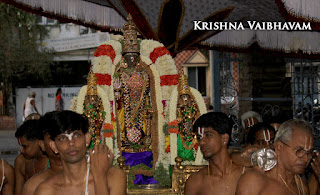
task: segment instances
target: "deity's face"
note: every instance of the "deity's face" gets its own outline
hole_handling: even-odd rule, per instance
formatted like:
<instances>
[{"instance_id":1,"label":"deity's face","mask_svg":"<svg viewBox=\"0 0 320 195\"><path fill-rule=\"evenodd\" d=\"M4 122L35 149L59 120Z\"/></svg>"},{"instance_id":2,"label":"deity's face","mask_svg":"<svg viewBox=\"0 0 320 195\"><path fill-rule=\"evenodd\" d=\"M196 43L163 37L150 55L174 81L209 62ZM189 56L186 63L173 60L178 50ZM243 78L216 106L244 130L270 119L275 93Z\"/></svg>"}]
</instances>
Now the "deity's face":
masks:
<instances>
[{"instance_id":1,"label":"deity's face","mask_svg":"<svg viewBox=\"0 0 320 195\"><path fill-rule=\"evenodd\" d=\"M86 145L89 144L90 140L90 135L89 133L83 134L84 133L80 130L74 130L76 131L67 132L60 134L55 138L54 142L52 141L50 142L50 146L54 151L58 151L59 154L61 159L62 160L69 163L75 163L79 162L85 158L86 150Z\"/></svg>"},{"instance_id":2,"label":"deity's face","mask_svg":"<svg viewBox=\"0 0 320 195\"><path fill-rule=\"evenodd\" d=\"M203 127L205 128L200 128L203 129L202 137L201 135L197 135L197 136L201 151L205 159L208 159L212 157L216 154L222 149L223 145L227 145L225 144L225 140L224 138L225 134L223 135L220 134L212 128L210 127Z\"/></svg>"},{"instance_id":3,"label":"deity's face","mask_svg":"<svg viewBox=\"0 0 320 195\"><path fill-rule=\"evenodd\" d=\"M266 148L274 149L274 141L275 135L274 131L268 130L260 130L255 133L255 139L253 145L263 146L261 147Z\"/></svg>"},{"instance_id":4,"label":"deity's face","mask_svg":"<svg viewBox=\"0 0 320 195\"><path fill-rule=\"evenodd\" d=\"M41 153L38 140L32 141L29 140L25 137L21 137L17 139L20 146L20 152L26 159L30 159L34 158Z\"/></svg>"},{"instance_id":5,"label":"deity's face","mask_svg":"<svg viewBox=\"0 0 320 195\"><path fill-rule=\"evenodd\" d=\"M280 141L277 142L275 148L276 148L276 152L278 156L278 163L281 163L284 168L292 173L297 174L304 174L307 167L312 157L312 153L314 145L313 138L311 134L311 133L304 131L299 128L297 128L293 131L292 136L292 140L287 143L283 143ZM298 157L296 152L300 150L304 150L308 152L302 157Z\"/></svg>"},{"instance_id":6,"label":"deity's face","mask_svg":"<svg viewBox=\"0 0 320 195\"><path fill-rule=\"evenodd\" d=\"M139 58L139 54L137 53L127 53L123 55L125 56L124 57L126 64L127 62L128 68L131 68L137 66Z\"/></svg>"},{"instance_id":7,"label":"deity's face","mask_svg":"<svg viewBox=\"0 0 320 195\"><path fill-rule=\"evenodd\" d=\"M180 97L179 104L182 106L189 106L190 102L190 95L188 94L182 94Z\"/></svg>"}]
</instances>

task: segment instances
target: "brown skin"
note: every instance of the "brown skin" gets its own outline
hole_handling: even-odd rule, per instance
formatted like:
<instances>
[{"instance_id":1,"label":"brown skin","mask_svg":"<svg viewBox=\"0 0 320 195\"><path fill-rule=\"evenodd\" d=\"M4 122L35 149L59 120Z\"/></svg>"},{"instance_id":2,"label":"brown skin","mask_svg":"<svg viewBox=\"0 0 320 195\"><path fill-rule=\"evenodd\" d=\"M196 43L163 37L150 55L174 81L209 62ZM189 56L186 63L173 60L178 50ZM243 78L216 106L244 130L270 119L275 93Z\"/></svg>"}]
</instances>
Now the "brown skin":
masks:
<instances>
[{"instance_id":1,"label":"brown skin","mask_svg":"<svg viewBox=\"0 0 320 195\"><path fill-rule=\"evenodd\" d=\"M84 194L85 190L85 181L87 169L87 163L85 155L86 151L86 147L90 141L90 134L88 133L84 135L81 130L75 130L73 136L74 137L70 140L63 134L58 135L54 141L50 141L50 145L53 151L57 151L59 153L63 167L63 170L40 184L35 191L35 195L41 194L52 195ZM126 194L126 178L124 173L121 169L113 167L112 166L113 155L107 146L101 144L94 147L94 153L90 152L90 169L88 187L89 194L103 195L114 194Z\"/></svg>"},{"instance_id":2,"label":"brown skin","mask_svg":"<svg viewBox=\"0 0 320 195\"><path fill-rule=\"evenodd\" d=\"M255 135L255 139L253 145L249 144L248 145L242 152L235 152L231 154L231 157L234 162L240 165L249 167L253 166L251 164L251 157L252 153L259 149L266 148L274 149L274 142L275 134L273 131L269 131L270 133L270 141L268 142L265 141L263 131L265 130L258 130Z\"/></svg>"},{"instance_id":3,"label":"brown skin","mask_svg":"<svg viewBox=\"0 0 320 195\"><path fill-rule=\"evenodd\" d=\"M273 131L269 130L270 136L270 141L269 142L265 141L264 134L263 132L265 131L266 136L268 136L267 131L265 130L260 130L258 131L257 131L255 135L255 139L253 145L257 145L262 147L263 148L267 148L274 149L274 143L275 133ZM265 137L268 139L269 137Z\"/></svg>"},{"instance_id":4,"label":"brown skin","mask_svg":"<svg viewBox=\"0 0 320 195\"><path fill-rule=\"evenodd\" d=\"M298 195L297 185L294 178L298 174L300 175L304 173L309 163L311 158L307 155L301 158L297 157L295 150L300 149L305 147L305 145L312 150L313 146L313 138L311 134L303 130L296 128L293 132L291 142L290 140L287 144L293 148L291 148L279 141L275 143L275 149L277 156L278 163L272 170L265 172L257 167L255 167L242 175L238 183L237 187L236 194L240 195L245 194L255 195L270 194L292 194L288 187ZM306 180L302 178L305 194L309 194L309 189L307 185ZM287 182L288 188L281 179L279 175L281 175L285 182ZM311 145L309 144L311 139ZM307 138L307 141L304 139Z\"/></svg>"},{"instance_id":5,"label":"brown skin","mask_svg":"<svg viewBox=\"0 0 320 195\"><path fill-rule=\"evenodd\" d=\"M242 173L242 167L230 162L231 160L227 148L227 144L229 140L228 134L221 135L210 127L208 128L204 128L204 134L203 138L199 140L199 145L204 157L209 161L210 174L208 176L208 167L203 168L198 172L190 176L186 183L185 188L185 195L196 194L235 194L237 182Z\"/></svg>"},{"instance_id":6,"label":"brown skin","mask_svg":"<svg viewBox=\"0 0 320 195\"><path fill-rule=\"evenodd\" d=\"M0 194L5 195L13 195L14 191L15 178L14 177L14 171L13 167L4 160L3 159L4 167L4 171L2 168L2 163L0 159L0 177L1 175L0 182L2 181L3 170L5 178L3 182L2 191L1 189Z\"/></svg>"},{"instance_id":7,"label":"brown skin","mask_svg":"<svg viewBox=\"0 0 320 195\"><path fill-rule=\"evenodd\" d=\"M311 161L311 165L313 170L313 172L309 181L309 183L310 195L320 195L320 161L320 156L318 152L316 152L315 155Z\"/></svg>"},{"instance_id":8,"label":"brown skin","mask_svg":"<svg viewBox=\"0 0 320 195\"><path fill-rule=\"evenodd\" d=\"M25 138L26 137L20 137L22 138L18 138L18 142L21 147L20 148L20 153L16 159L14 168L15 174L16 183L15 186L15 195L20 195L24 184L29 179L34 175L42 171L46 168L47 164L47 158L42 152L39 146L39 140L34 141L30 141Z\"/></svg>"},{"instance_id":9,"label":"brown skin","mask_svg":"<svg viewBox=\"0 0 320 195\"><path fill-rule=\"evenodd\" d=\"M46 180L48 178L52 176L63 169L61 161L59 155L54 153L50 147L49 142L50 144L50 136L47 132L44 136L44 140L39 140L39 144L41 148L42 151L44 151L49 159L50 163L50 168L36 175L35 175L27 181L23 187L22 194L20 195L27 195L34 194L35 191L39 184Z\"/></svg>"}]
</instances>

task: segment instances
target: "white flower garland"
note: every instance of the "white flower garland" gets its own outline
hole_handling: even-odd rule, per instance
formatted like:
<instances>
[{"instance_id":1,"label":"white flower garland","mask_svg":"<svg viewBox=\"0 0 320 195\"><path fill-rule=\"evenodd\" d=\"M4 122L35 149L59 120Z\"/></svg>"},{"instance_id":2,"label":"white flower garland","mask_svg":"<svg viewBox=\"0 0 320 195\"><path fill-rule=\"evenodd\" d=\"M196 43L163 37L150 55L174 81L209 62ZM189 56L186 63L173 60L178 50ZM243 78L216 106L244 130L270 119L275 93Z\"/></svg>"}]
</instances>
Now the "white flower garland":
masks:
<instances>
[{"instance_id":1,"label":"white flower garland","mask_svg":"<svg viewBox=\"0 0 320 195\"><path fill-rule=\"evenodd\" d=\"M169 117L168 115L169 120L167 121L171 122L175 120L176 120L176 114L178 99L178 91L177 86L175 86L172 91L171 93L169 109ZM175 159L178 155L178 148L177 150L178 141L177 134L175 133L170 133L170 157L171 165L175 165L176 164Z\"/></svg>"},{"instance_id":2,"label":"white flower garland","mask_svg":"<svg viewBox=\"0 0 320 195\"><path fill-rule=\"evenodd\" d=\"M172 59L171 55L166 54L161 56L156 59L155 64L158 70L160 75L173 75L178 74L178 72L175 65L173 58Z\"/></svg>"},{"instance_id":3,"label":"white flower garland","mask_svg":"<svg viewBox=\"0 0 320 195\"><path fill-rule=\"evenodd\" d=\"M158 166L160 162L161 163L166 164L165 158L166 159L164 148L165 148L165 136L163 130L163 116L162 114L163 110L162 101L161 103L162 94L160 84L160 78L155 66L153 63L150 67L151 71L152 71L155 83L155 89L157 106L158 122L158 144L159 142L158 149L159 154L158 159L156 166Z\"/></svg>"},{"instance_id":4,"label":"white flower garland","mask_svg":"<svg viewBox=\"0 0 320 195\"><path fill-rule=\"evenodd\" d=\"M76 111L77 103L77 96L75 96L71 99L71 103L68 109L68 110L75 111Z\"/></svg>"},{"instance_id":5,"label":"white flower garland","mask_svg":"<svg viewBox=\"0 0 320 195\"><path fill-rule=\"evenodd\" d=\"M144 56L150 59L150 55L153 50L158 47L163 47L165 46L161 43L157 41L151 40L142 40L140 44L140 55L143 56Z\"/></svg>"}]
</instances>

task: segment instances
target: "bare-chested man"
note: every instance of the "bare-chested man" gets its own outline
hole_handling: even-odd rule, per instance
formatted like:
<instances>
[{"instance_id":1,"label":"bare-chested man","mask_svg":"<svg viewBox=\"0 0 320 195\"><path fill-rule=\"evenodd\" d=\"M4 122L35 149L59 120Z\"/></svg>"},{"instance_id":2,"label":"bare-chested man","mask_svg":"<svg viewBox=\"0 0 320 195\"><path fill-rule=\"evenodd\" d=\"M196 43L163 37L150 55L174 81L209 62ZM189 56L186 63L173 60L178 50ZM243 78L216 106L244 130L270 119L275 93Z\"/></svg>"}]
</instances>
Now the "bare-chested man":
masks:
<instances>
[{"instance_id":1,"label":"bare-chested man","mask_svg":"<svg viewBox=\"0 0 320 195\"><path fill-rule=\"evenodd\" d=\"M264 148L267 148L274 149L275 129L270 125L266 123L259 122L252 126L249 131L247 138L246 148L241 152L233 152L231 155L232 160L238 164L243 165L248 167L252 167L251 160L251 156L254 151Z\"/></svg>"},{"instance_id":2,"label":"bare-chested man","mask_svg":"<svg viewBox=\"0 0 320 195\"><path fill-rule=\"evenodd\" d=\"M256 194L280 194L282 195L287 194L309 194L309 190L305 179L302 177L312 157L313 145L313 131L310 123L299 119L294 119L287 121L280 126L275 138L275 151L277 155L277 165L269 171L265 172L256 166L242 175L238 183L236 194L240 195L245 194L255 195Z\"/></svg>"},{"instance_id":3,"label":"bare-chested man","mask_svg":"<svg viewBox=\"0 0 320 195\"><path fill-rule=\"evenodd\" d=\"M62 164L59 155L54 153L50 147L49 145L50 139L51 141L48 131L49 128L53 122L52 117L57 113L55 110L54 112L50 112L45 114L44 116L40 118L39 123L39 127L42 131L43 135L44 136L40 137L39 142L41 148L46 154L48 158L50 163L50 167L46 170L42 172L35 175L26 182L24 186L22 191L22 195L27 195L34 194L35 191L39 184L41 183L56 173L62 170Z\"/></svg>"},{"instance_id":4,"label":"bare-chested man","mask_svg":"<svg viewBox=\"0 0 320 195\"><path fill-rule=\"evenodd\" d=\"M90 150L90 160L87 160L86 155L86 149L90 142L90 135L88 131L88 121L81 115L71 111L61 111L52 118L56 121L56 125L51 125L49 132L51 140L50 141L50 146L54 152L59 154L60 156L63 167L63 171L49 178L38 186L35 192L36 195L44 194L49 195L63 195L76 194L105 195L112 194L117 195L126 194L126 180L125 173L120 169L112 166L113 155L106 145L101 144L94 147L94 150Z\"/></svg>"},{"instance_id":5,"label":"bare-chested man","mask_svg":"<svg viewBox=\"0 0 320 195\"><path fill-rule=\"evenodd\" d=\"M5 195L13 195L14 191L14 182L15 184L14 175L14 171L13 167L4 160L2 159L0 159L0 194Z\"/></svg>"},{"instance_id":6,"label":"bare-chested man","mask_svg":"<svg viewBox=\"0 0 320 195\"><path fill-rule=\"evenodd\" d=\"M227 194L234 195L235 193L237 182L243 171L243 167L238 166L231 161L228 151L228 144L232 127L231 121L226 114L219 112L211 112L203 115L198 118L193 127L193 129L197 134L199 145L204 157L209 161L209 165L202 169L198 172L190 176L186 183L185 190L185 195L194 194Z\"/></svg>"},{"instance_id":7,"label":"bare-chested man","mask_svg":"<svg viewBox=\"0 0 320 195\"><path fill-rule=\"evenodd\" d=\"M20 150L21 154L15 159L15 168L14 166L15 174L15 194L20 195L24 184L30 178L34 175L42 171L47 168L48 164L48 160L41 150L39 144L39 135L41 135L41 131L38 128L38 120L28 120L23 123L16 131L15 136L18 140L20 146Z\"/></svg>"}]
</instances>

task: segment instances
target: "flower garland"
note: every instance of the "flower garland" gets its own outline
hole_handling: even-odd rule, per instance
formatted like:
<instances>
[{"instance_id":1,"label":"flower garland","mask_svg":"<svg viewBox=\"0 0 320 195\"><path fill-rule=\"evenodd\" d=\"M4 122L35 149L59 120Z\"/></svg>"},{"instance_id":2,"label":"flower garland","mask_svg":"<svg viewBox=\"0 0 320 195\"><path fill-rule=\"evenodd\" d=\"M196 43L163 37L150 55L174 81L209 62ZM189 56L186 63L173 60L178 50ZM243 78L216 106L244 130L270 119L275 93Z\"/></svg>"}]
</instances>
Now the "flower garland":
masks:
<instances>
[{"instance_id":1,"label":"flower garland","mask_svg":"<svg viewBox=\"0 0 320 195\"><path fill-rule=\"evenodd\" d=\"M168 115L168 120L173 122L174 121L176 120L176 116L178 99L178 90L177 86L175 86L172 91L170 99L169 111ZM177 142L178 144L178 138L176 133L170 133L170 160L171 165L175 165L176 164L175 159L178 155Z\"/></svg>"},{"instance_id":2,"label":"flower garland","mask_svg":"<svg viewBox=\"0 0 320 195\"><path fill-rule=\"evenodd\" d=\"M157 109L158 119L158 151L159 153L158 160L156 163L156 168L160 163L165 164L166 154L164 150L165 144L165 137L163 131L162 132L163 126L163 118L162 111L163 113L162 98L162 93L160 85L160 78L155 66L153 64L149 66L153 74L154 78L154 83L156 98Z\"/></svg>"},{"instance_id":3,"label":"flower garland","mask_svg":"<svg viewBox=\"0 0 320 195\"><path fill-rule=\"evenodd\" d=\"M76 111L77 102L77 98L79 97L75 96L71 99L71 103L68 109L68 110L75 111Z\"/></svg>"},{"instance_id":4,"label":"flower garland","mask_svg":"<svg viewBox=\"0 0 320 195\"><path fill-rule=\"evenodd\" d=\"M115 70L116 65L120 62L122 55L121 56L122 48L120 41L110 40L101 44L98 48L95 56L93 60L92 59L92 64L93 64L91 69L96 75L99 74L97 77L98 77L98 84L104 89L107 94L109 94L109 98L110 100L114 100L112 81L111 75L113 75Z\"/></svg>"},{"instance_id":5,"label":"flower garland","mask_svg":"<svg viewBox=\"0 0 320 195\"><path fill-rule=\"evenodd\" d=\"M151 40L142 40L140 44L140 54L141 56L145 56L149 58L150 60L150 53L153 52L154 49L158 47L162 47L165 46L161 43L157 41Z\"/></svg>"},{"instance_id":6,"label":"flower garland","mask_svg":"<svg viewBox=\"0 0 320 195\"><path fill-rule=\"evenodd\" d=\"M174 87L172 91L170 99L169 112L168 120L171 121L169 124L174 122L175 120L176 122L176 112L178 101L178 91L177 86ZM202 96L199 91L191 87L190 88L191 94L193 95L196 102L199 108L200 113L201 115L207 112L205 104ZM175 159L177 156L177 135L174 131L173 133L170 133L170 150L171 164L174 165L175 163ZM183 161L185 162L182 164L185 164L202 165L204 162L202 153L197 144L196 157L196 158L194 162Z\"/></svg>"}]
</instances>

